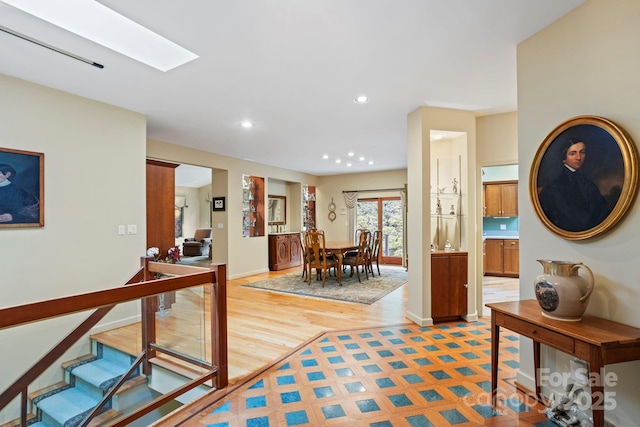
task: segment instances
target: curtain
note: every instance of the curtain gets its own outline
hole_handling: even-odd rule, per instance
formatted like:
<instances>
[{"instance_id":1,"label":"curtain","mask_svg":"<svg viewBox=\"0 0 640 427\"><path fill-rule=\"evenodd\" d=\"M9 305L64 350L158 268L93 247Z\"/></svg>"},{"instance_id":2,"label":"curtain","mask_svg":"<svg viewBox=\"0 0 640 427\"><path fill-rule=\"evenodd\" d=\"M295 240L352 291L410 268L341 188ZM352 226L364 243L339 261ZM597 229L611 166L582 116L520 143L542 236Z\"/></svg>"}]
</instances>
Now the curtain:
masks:
<instances>
[{"instance_id":1,"label":"curtain","mask_svg":"<svg viewBox=\"0 0 640 427\"><path fill-rule=\"evenodd\" d=\"M406 268L408 268L407 239L408 238L407 231L407 214L408 210L407 187L406 183L404 187L400 192L401 201L403 209L402 208L403 222L403 256L402 265Z\"/></svg>"},{"instance_id":2,"label":"curtain","mask_svg":"<svg viewBox=\"0 0 640 427\"><path fill-rule=\"evenodd\" d=\"M358 197L358 192L345 192L344 195L345 201L348 211L348 227L349 239L352 239L355 234L355 208Z\"/></svg>"}]
</instances>

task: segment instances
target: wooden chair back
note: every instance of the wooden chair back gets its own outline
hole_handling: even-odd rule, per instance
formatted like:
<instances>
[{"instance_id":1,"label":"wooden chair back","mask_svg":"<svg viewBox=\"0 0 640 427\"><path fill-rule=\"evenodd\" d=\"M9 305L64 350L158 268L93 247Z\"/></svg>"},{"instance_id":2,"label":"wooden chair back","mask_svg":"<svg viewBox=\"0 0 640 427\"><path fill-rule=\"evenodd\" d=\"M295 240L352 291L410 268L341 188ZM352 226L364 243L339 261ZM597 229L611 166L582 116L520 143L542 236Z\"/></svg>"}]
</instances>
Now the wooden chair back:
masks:
<instances>
[{"instance_id":1,"label":"wooden chair back","mask_svg":"<svg viewBox=\"0 0 640 427\"><path fill-rule=\"evenodd\" d=\"M327 257L326 256L324 232L320 231L311 231L306 233L305 238L305 245L308 256L308 263L311 268L326 268Z\"/></svg>"},{"instance_id":2,"label":"wooden chair back","mask_svg":"<svg viewBox=\"0 0 640 427\"><path fill-rule=\"evenodd\" d=\"M382 232L377 230L372 233L369 255L368 260L369 271L373 274L373 262L375 262L379 274L380 274L379 261Z\"/></svg>"},{"instance_id":3,"label":"wooden chair back","mask_svg":"<svg viewBox=\"0 0 640 427\"><path fill-rule=\"evenodd\" d=\"M310 285L311 279L311 269L322 270L323 274L323 279L322 286L324 286L328 269L334 268L336 264L331 254L327 253L325 243L324 231L311 231L306 233L305 238L305 244L308 258L307 261L307 279Z\"/></svg>"}]
</instances>

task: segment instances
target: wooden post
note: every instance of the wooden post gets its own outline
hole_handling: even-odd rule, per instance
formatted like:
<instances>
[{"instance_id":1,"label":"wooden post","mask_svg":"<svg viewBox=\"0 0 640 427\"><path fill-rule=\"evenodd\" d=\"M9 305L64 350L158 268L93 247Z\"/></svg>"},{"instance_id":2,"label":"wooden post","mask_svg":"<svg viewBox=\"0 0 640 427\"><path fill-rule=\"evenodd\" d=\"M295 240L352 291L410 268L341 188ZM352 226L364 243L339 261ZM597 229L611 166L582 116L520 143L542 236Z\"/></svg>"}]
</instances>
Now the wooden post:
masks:
<instances>
[{"instance_id":1,"label":"wooden post","mask_svg":"<svg viewBox=\"0 0 640 427\"><path fill-rule=\"evenodd\" d=\"M209 268L215 272L215 283L211 283L210 288L211 338L211 344L212 364L217 370L214 384L217 389L225 388L228 384L228 354L227 331L227 301L226 264L214 264L212 263Z\"/></svg>"}]
</instances>

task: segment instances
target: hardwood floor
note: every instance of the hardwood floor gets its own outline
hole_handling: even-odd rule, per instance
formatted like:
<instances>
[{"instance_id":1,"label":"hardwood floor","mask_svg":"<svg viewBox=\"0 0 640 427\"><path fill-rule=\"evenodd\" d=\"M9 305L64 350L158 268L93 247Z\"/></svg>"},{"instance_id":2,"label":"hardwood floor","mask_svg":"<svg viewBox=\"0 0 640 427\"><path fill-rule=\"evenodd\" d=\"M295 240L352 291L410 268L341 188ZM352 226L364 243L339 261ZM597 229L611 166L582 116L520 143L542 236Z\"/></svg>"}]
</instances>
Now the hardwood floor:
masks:
<instances>
[{"instance_id":1,"label":"hardwood floor","mask_svg":"<svg viewBox=\"0 0 640 427\"><path fill-rule=\"evenodd\" d=\"M297 268L275 272L270 272L228 281L228 337L229 383L234 384L265 367L322 332L336 330L383 326L406 323L405 313L407 304L407 285L403 286L371 305L354 304L275 293L240 287L245 284L302 269ZM134 355L139 354L141 346L139 334L139 325L135 324L93 335L94 339ZM486 277L483 283L485 302L502 301L518 298L518 279ZM187 348L183 351L188 354L197 354L198 348ZM195 346L199 345L199 340L183 340Z\"/></svg>"},{"instance_id":2,"label":"hardwood floor","mask_svg":"<svg viewBox=\"0 0 640 427\"><path fill-rule=\"evenodd\" d=\"M516 278L486 276L483 279L483 304L495 302L510 301L519 300L519 286L520 280ZM490 310L485 306L483 306L483 316L490 317Z\"/></svg>"}]
</instances>

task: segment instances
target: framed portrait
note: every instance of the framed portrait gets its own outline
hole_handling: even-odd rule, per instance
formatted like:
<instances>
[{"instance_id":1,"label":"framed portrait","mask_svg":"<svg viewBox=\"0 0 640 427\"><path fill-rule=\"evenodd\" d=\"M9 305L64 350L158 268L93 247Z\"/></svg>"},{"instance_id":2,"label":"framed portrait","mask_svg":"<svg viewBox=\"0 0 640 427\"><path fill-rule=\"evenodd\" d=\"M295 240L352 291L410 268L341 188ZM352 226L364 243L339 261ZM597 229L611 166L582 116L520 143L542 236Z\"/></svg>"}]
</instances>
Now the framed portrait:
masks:
<instances>
[{"instance_id":1,"label":"framed portrait","mask_svg":"<svg viewBox=\"0 0 640 427\"><path fill-rule=\"evenodd\" d=\"M534 211L541 222L551 231L567 240L583 240L598 236L613 228L623 217L633 202L636 195L638 176L638 161L636 147L623 129L608 119L595 116L578 116L563 122L550 132L538 149L533 161L529 178L529 192Z\"/></svg>"},{"instance_id":2,"label":"framed portrait","mask_svg":"<svg viewBox=\"0 0 640 427\"><path fill-rule=\"evenodd\" d=\"M213 197L212 200L212 210L215 211L225 211L225 197Z\"/></svg>"},{"instance_id":3,"label":"framed portrait","mask_svg":"<svg viewBox=\"0 0 640 427\"><path fill-rule=\"evenodd\" d=\"M0 228L25 227L44 227L44 154L0 147Z\"/></svg>"}]
</instances>

